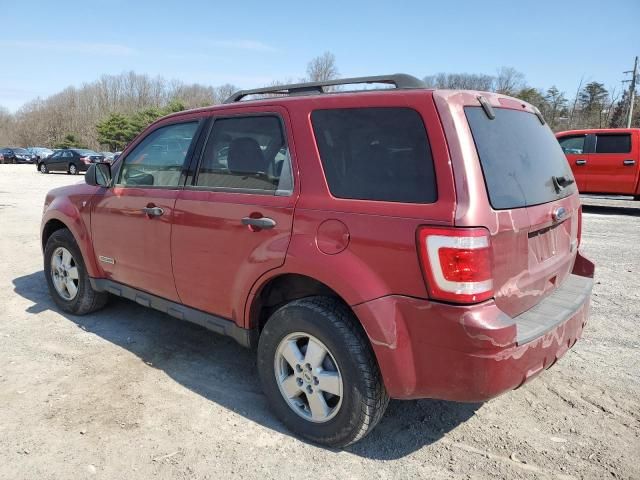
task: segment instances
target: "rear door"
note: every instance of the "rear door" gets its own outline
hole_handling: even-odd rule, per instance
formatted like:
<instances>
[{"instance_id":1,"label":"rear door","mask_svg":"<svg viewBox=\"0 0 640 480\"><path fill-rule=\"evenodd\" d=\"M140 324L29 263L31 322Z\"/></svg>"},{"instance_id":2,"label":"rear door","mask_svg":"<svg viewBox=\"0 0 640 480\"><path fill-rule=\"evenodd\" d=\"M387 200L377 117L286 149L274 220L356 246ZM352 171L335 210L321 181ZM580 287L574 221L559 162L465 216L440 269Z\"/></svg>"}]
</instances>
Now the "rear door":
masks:
<instances>
[{"instance_id":1,"label":"rear door","mask_svg":"<svg viewBox=\"0 0 640 480\"><path fill-rule=\"evenodd\" d=\"M171 262L171 227L174 216L174 205L185 178L183 171L185 161L190 155L190 146L199 126L197 118L160 125L150 132L123 158L115 175L114 186L99 192L94 199L91 221L94 251L99 263L108 279L178 302L179 298L174 285ZM182 150L169 152L158 147L174 140L182 145Z\"/></svg>"},{"instance_id":2,"label":"rear door","mask_svg":"<svg viewBox=\"0 0 640 480\"><path fill-rule=\"evenodd\" d=\"M249 116L243 109L225 110L223 115L213 116L195 173L177 198L172 236L172 249L173 269L177 291L184 304L240 323L243 318L245 302L252 285L263 273L283 265L291 234L294 207L297 196L292 173L292 139L287 133L291 128L285 109L275 107L254 108Z\"/></svg>"},{"instance_id":3,"label":"rear door","mask_svg":"<svg viewBox=\"0 0 640 480\"><path fill-rule=\"evenodd\" d=\"M594 152L589 155L589 190L593 192L632 195L634 192L638 177L638 147L637 142L632 141L632 132L627 131L623 133L596 133Z\"/></svg>"},{"instance_id":4,"label":"rear door","mask_svg":"<svg viewBox=\"0 0 640 480\"><path fill-rule=\"evenodd\" d=\"M579 218L579 200L574 179L564 154L551 130L532 113L505 108L494 108L495 118L490 120L481 107L465 107L465 113L469 123L480 161L490 203L494 213L489 218L497 224L492 229L492 244L494 268L495 303L509 315L515 316L529 309L562 284L572 269L577 249L577 234Z\"/></svg>"},{"instance_id":5,"label":"rear door","mask_svg":"<svg viewBox=\"0 0 640 480\"><path fill-rule=\"evenodd\" d=\"M579 134L577 135L570 135L559 137L558 140L562 149L573 172L579 191L584 192L588 192L587 178L588 180L588 168L587 139L587 134Z\"/></svg>"}]
</instances>

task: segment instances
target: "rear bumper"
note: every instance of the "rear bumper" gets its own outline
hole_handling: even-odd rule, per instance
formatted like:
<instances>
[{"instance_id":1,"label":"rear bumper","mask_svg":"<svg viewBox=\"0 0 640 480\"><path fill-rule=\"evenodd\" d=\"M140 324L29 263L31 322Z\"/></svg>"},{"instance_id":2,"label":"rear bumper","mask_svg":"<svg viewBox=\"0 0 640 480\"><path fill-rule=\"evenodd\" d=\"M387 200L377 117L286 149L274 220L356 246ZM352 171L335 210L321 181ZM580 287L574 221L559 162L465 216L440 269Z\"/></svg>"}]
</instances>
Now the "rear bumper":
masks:
<instances>
[{"instance_id":1,"label":"rear bumper","mask_svg":"<svg viewBox=\"0 0 640 480\"><path fill-rule=\"evenodd\" d=\"M387 296L354 307L354 311L361 321L372 343L388 393L392 398L433 398L469 402L484 401L520 386L554 364L581 336L587 321L594 267L590 261L578 254L572 274L558 290L559 294L554 294L540 302L536 307L515 318L511 318L499 309L492 300L474 306L459 306L400 296Z\"/></svg>"}]
</instances>

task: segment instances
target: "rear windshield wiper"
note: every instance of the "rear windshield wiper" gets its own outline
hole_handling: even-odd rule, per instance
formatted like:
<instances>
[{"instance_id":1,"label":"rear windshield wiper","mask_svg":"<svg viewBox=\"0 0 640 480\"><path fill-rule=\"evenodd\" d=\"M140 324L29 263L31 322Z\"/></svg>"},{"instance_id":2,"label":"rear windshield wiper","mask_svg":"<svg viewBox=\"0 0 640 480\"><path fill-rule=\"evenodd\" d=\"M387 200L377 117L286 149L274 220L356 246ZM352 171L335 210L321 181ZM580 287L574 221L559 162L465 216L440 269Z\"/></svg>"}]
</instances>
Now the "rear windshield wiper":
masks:
<instances>
[{"instance_id":1,"label":"rear windshield wiper","mask_svg":"<svg viewBox=\"0 0 640 480\"><path fill-rule=\"evenodd\" d=\"M561 190L567 187L575 182L576 181L572 178L568 178L564 176L552 176L552 180L556 193L560 193Z\"/></svg>"}]
</instances>

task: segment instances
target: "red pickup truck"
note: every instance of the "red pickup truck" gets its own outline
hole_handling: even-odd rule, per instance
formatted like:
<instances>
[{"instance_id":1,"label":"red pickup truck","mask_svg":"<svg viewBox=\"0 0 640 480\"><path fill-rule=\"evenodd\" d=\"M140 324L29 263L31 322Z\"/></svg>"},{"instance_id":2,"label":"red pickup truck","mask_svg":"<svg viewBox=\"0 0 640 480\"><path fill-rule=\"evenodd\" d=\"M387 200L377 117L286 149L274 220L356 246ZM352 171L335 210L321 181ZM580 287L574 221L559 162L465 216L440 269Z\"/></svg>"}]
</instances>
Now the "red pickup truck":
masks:
<instances>
[{"instance_id":1,"label":"red pickup truck","mask_svg":"<svg viewBox=\"0 0 640 480\"><path fill-rule=\"evenodd\" d=\"M580 193L601 193L633 196L635 200L640 200L640 128L630 129L594 129L559 132L556 136L569 162L579 189Z\"/></svg>"}]
</instances>

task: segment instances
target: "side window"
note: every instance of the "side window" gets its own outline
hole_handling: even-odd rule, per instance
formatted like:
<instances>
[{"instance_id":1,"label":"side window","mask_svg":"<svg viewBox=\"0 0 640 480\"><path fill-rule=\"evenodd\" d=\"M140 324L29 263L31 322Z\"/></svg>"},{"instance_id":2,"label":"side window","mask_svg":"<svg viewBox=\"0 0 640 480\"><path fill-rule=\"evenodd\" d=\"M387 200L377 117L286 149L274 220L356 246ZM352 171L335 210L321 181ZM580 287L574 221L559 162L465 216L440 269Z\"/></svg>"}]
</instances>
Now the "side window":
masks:
<instances>
[{"instance_id":1,"label":"side window","mask_svg":"<svg viewBox=\"0 0 640 480\"><path fill-rule=\"evenodd\" d=\"M630 134L597 134L596 139L596 144L595 153L607 154L608 153L629 153L631 150L631 138Z\"/></svg>"},{"instance_id":2,"label":"side window","mask_svg":"<svg viewBox=\"0 0 640 480\"><path fill-rule=\"evenodd\" d=\"M563 137L559 139L560 146L565 154L584 154L585 135L579 136Z\"/></svg>"},{"instance_id":3,"label":"side window","mask_svg":"<svg viewBox=\"0 0 640 480\"><path fill-rule=\"evenodd\" d=\"M62 155L63 158L71 158L73 157L73 153L70 151L64 151Z\"/></svg>"},{"instance_id":4,"label":"side window","mask_svg":"<svg viewBox=\"0 0 640 480\"><path fill-rule=\"evenodd\" d=\"M288 193L292 191L292 182L289 153L280 119L273 115L225 118L214 120L203 155L200 167L197 174L195 185L202 187L264 191L276 193Z\"/></svg>"},{"instance_id":5,"label":"side window","mask_svg":"<svg viewBox=\"0 0 640 480\"><path fill-rule=\"evenodd\" d=\"M124 186L155 186L178 187L184 162L192 140L198 126L198 122L189 122L160 127L149 134L124 158L119 178L118 184Z\"/></svg>"},{"instance_id":6,"label":"side window","mask_svg":"<svg viewBox=\"0 0 640 480\"><path fill-rule=\"evenodd\" d=\"M409 108L352 108L352 109L315 110L311 116L315 136L327 183L332 195L339 198L415 203L434 203L438 197L432 155L424 124L418 112Z\"/></svg>"}]
</instances>

